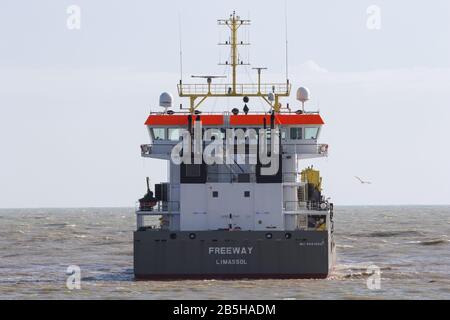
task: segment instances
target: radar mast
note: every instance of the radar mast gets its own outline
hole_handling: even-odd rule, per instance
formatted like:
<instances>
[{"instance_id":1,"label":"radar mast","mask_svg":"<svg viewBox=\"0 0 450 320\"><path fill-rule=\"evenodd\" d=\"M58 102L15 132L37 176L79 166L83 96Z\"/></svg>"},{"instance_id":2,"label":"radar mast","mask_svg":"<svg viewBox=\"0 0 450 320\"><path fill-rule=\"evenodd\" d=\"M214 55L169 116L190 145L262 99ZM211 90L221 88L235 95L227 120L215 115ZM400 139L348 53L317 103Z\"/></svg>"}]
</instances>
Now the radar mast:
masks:
<instances>
[{"instance_id":1,"label":"radar mast","mask_svg":"<svg viewBox=\"0 0 450 320\"><path fill-rule=\"evenodd\" d=\"M244 66L250 64L241 60L240 61L238 47L244 45L251 45L248 43L238 40L238 29L242 26L247 26L251 24L251 20L242 19L233 12L228 19L218 19L218 25L223 26L227 26L230 30L230 36L229 40L218 44L223 45L230 46L230 60L219 64L231 66L232 72L232 79L231 83L225 84L216 84L211 82L218 76L192 76L192 78L203 78L207 79L207 84L184 84L181 79L178 85L178 92L180 97L188 97L190 100L189 112L193 114L198 107L209 97L259 97L266 101L275 112L280 112L281 106L279 102L279 97L288 97L290 94L291 86L288 79L283 83L261 83L261 71L267 68L256 68L258 72L258 84L240 83L237 82L237 66Z\"/></svg>"}]
</instances>

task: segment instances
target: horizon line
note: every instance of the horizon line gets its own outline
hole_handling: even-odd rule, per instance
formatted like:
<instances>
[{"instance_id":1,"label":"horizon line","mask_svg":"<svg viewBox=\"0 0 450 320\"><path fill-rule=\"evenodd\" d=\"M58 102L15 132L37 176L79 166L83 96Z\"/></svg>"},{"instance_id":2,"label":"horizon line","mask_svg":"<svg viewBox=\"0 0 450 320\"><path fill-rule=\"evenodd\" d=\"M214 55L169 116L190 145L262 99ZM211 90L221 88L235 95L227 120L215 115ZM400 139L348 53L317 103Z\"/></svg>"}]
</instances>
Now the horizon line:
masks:
<instances>
[{"instance_id":1,"label":"horizon line","mask_svg":"<svg viewBox=\"0 0 450 320\"><path fill-rule=\"evenodd\" d=\"M0 210L7 210L30 209L36 209L34 210L41 209L132 209L136 207L132 206L68 206L64 207L60 206L44 206L40 207L0 207ZM402 207L400 206L409 207L417 207L434 206L438 207L439 206L450 206L450 203L446 204L341 204L337 205L334 203L335 208L340 206L343 207Z\"/></svg>"}]
</instances>

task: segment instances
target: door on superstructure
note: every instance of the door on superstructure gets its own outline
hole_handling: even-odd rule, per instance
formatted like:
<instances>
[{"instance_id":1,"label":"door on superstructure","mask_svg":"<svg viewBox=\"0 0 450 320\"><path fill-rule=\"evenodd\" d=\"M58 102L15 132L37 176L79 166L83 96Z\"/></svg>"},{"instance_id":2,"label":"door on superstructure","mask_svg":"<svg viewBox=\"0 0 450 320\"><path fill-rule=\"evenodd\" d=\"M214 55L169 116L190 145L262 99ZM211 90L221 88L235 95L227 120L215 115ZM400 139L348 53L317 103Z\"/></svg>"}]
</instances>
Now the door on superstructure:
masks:
<instances>
[{"instance_id":1,"label":"door on superstructure","mask_svg":"<svg viewBox=\"0 0 450 320\"><path fill-rule=\"evenodd\" d=\"M207 192L208 220L208 225L210 230L226 229L241 230L254 230L254 191L252 183L208 183L206 188Z\"/></svg>"}]
</instances>

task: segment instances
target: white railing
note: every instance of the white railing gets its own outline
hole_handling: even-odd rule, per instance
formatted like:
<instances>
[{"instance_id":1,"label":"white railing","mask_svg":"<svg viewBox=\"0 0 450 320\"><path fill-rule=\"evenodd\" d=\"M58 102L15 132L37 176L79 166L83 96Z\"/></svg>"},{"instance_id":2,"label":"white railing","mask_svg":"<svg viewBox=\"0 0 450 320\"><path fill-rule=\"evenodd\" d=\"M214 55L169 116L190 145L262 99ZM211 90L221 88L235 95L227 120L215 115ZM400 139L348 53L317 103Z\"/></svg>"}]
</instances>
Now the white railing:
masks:
<instances>
[{"instance_id":1,"label":"white railing","mask_svg":"<svg viewBox=\"0 0 450 320\"><path fill-rule=\"evenodd\" d=\"M314 155L327 156L328 154L328 144L306 143L305 143L282 142L282 147L284 152L291 154L308 155Z\"/></svg>"},{"instance_id":2,"label":"white railing","mask_svg":"<svg viewBox=\"0 0 450 320\"><path fill-rule=\"evenodd\" d=\"M330 209L330 205L328 202L322 201L286 201L284 202L283 203L283 210L287 212L291 212L296 213L294 212L313 211L326 212Z\"/></svg>"},{"instance_id":3,"label":"white railing","mask_svg":"<svg viewBox=\"0 0 450 320\"><path fill-rule=\"evenodd\" d=\"M155 206L146 205L146 203L142 203L143 205L142 207L141 204L138 200L135 204L135 211L138 212L143 215L157 215L172 214L174 213L178 214L180 209L180 205L178 201L172 201L160 202L162 201L157 202Z\"/></svg>"},{"instance_id":4,"label":"white railing","mask_svg":"<svg viewBox=\"0 0 450 320\"><path fill-rule=\"evenodd\" d=\"M232 90L233 86L232 84L182 84L178 84L178 91L180 95L205 95L209 94L218 95L231 95L233 94ZM246 94L249 95L261 93L263 94L267 94L271 92L275 94L288 94L290 91L290 85L286 83L273 83L271 84L260 84L259 88L257 84L236 84L236 90L235 94L242 95Z\"/></svg>"},{"instance_id":5,"label":"white railing","mask_svg":"<svg viewBox=\"0 0 450 320\"><path fill-rule=\"evenodd\" d=\"M146 216L161 216L163 220L169 216L176 215L180 215L180 206L178 201L160 202L153 206L154 203L142 203L142 206L139 201L135 203L136 221L137 228L138 230L145 227L144 220ZM161 219L152 227L156 228L161 227L162 222Z\"/></svg>"},{"instance_id":6,"label":"white railing","mask_svg":"<svg viewBox=\"0 0 450 320\"><path fill-rule=\"evenodd\" d=\"M295 154L311 154L315 155L328 156L328 144L316 144L294 143L288 143L282 142L281 146L283 151L288 153ZM143 144L140 146L141 150L141 156L145 157L150 155L154 152L154 148L159 146L162 147L172 147L179 141L167 141L166 143L150 144ZM224 145L225 147L226 140L224 140Z\"/></svg>"},{"instance_id":7,"label":"white railing","mask_svg":"<svg viewBox=\"0 0 450 320\"><path fill-rule=\"evenodd\" d=\"M316 213L290 214L285 216L285 218L289 224L289 228L292 228L296 230L317 231L326 231L331 226L330 219L330 215L326 212Z\"/></svg>"},{"instance_id":8,"label":"white railing","mask_svg":"<svg viewBox=\"0 0 450 320\"><path fill-rule=\"evenodd\" d=\"M302 230L325 231L329 229L333 232L333 222L332 218L333 212L333 205L327 201L323 202L313 202L287 201L283 203L284 216L286 221L291 228L293 226L297 229Z\"/></svg>"}]
</instances>

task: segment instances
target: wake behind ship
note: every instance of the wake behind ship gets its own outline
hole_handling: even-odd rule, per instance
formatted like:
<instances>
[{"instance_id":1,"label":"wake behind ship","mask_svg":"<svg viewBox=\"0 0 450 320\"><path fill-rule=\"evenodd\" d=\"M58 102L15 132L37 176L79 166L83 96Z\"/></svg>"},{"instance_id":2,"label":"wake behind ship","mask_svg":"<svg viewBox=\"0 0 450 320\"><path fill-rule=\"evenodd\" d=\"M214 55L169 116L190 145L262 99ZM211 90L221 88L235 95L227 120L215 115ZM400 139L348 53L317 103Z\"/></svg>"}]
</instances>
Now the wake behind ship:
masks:
<instances>
[{"instance_id":1,"label":"wake behind ship","mask_svg":"<svg viewBox=\"0 0 450 320\"><path fill-rule=\"evenodd\" d=\"M156 184L152 193L147 177L147 194L138 202L136 210L137 229L134 233L134 272L136 279L294 278L326 278L333 268L335 257L335 246L333 234L333 205L322 193L322 179L319 172L311 167L301 169L301 160L328 156L328 145L317 143L324 122L319 112L306 112L303 105L309 98L309 91L301 86L297 91L298 107L292 107L282 103L282 99L290 96L291 85L288 79L283 83L261 83L261 73L266 68L256 68L259 81L255 84L238 83L236 68L247 64L240 58L238 47L249 43L238 40L238 29L248 26L251 22L233 14L227 19L218 21L219 25L230 29L230 38L220 45L230 46L230 59L223 64L232 70L232 80L227 83L216 83L220 77L208 75L192 77L203 78L206 83L187 84L180 80L178 92L180 98L188 98L189 108L174 111L172 95L164 92L159 99L164 111L150 113L145 123L150 134L150 143L141 145L141 156L168 161L168 181ZM243 107L215 113L201 111L199 106L210 97L225 99L239 97L243 98ZM266 112L251 112L253 99L261 99L267 106ZM153 219L145 219L150 216L158 217L156 226Z\"/></svg>"}]
</instances>

